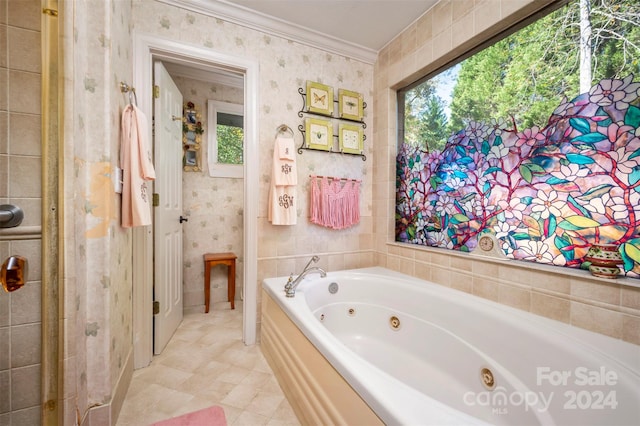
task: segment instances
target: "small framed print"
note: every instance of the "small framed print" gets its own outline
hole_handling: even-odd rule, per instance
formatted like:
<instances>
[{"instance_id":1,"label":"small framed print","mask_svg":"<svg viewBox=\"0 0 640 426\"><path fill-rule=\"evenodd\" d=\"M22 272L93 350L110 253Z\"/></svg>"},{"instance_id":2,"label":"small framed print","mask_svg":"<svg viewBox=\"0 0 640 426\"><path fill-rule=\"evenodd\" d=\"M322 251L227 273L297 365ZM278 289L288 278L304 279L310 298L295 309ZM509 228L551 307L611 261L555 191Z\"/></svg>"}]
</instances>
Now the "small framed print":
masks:
<instances>
[{"instance_id":1,"label":"small framed print","mask_svg":"<svg viewBox=\"0 0 640 426\"><path fill-rule=\"evenodd\" d=\"M330 116L333 114L333 89L329 86L318 83L317 82L307 81L306 90L306 110L313 113Z\"/></svg>"},{"instance_id":2,"label":"small framed print","mask_svg":"<svg viewBox=\"0 0 640 426\"><path fill-rule=\"evenodd\" d=\"M356 125L344 124L340 123L339 126L339 148L341 152L352 154L361 154L363 150L363 131L362 127Z\"/></svg>"},{"instance_id":3,"label":"small framed print","mask_svg":"<svg viewBox=\"0 0 640 426\"><path fill-rule=\"evenodd\" d=\"M333 145L333 126L331 121L327 120L311 118L305 118L305 139L306 147L312 149L330 151Z\"/></svg>"},{"instance_id":4,"label":"small framed print","mask_svg":"<svg viewBox=\"0 0 640 426\"><path fill-rule=\"evenodd\" d=\"M339 117L341 118L358 121L362 121L364 114L364 106L363 97L361 93L346 90L344 89L339 89L338 93Z\"/></svg>"}]
</instances>

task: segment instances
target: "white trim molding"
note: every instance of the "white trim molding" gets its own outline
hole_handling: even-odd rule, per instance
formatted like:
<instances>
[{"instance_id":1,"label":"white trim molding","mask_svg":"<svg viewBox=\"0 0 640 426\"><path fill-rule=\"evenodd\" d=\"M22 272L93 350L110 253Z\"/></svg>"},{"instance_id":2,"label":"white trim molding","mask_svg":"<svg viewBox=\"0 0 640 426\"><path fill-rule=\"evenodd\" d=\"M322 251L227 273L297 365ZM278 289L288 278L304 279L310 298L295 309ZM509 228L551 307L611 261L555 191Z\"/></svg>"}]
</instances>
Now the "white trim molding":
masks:
<instances>
[{"instance_id":1,"label":"white trim molding","mask_svg":"<svg viewBox=\"0 0 640 426\"><path fill-rule=\"evenodd\" d=\"M209 67L213 70L226 69L244 76L244 115L245 119L244 188L244 282L243 337L244 344L251 345L256 343L257 335L257 231L259 178L258 173L258 99L259 65L256 60L226 54L209 49L149 34L133 33L134 79L132 84L136 87L138 106L146 115L150 132L152 115L152 65L154 60L164 60L198 68ZM133 232L134 258L133 285L134 325L134 368L146 367L152 360L152 306L153 282L150 252L153 248L151 231L146 227L139 232Z\"/></svg>"}]
</instances>

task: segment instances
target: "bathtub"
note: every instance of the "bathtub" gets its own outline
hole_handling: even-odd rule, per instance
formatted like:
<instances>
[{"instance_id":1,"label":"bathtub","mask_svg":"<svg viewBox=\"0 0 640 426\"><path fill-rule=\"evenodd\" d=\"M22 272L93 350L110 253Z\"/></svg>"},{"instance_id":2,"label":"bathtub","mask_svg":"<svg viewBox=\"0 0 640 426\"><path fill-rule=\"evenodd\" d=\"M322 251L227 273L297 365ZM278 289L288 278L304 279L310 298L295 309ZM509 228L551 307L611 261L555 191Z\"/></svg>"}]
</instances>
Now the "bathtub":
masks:
<instances>
[{"instance_id":1,"label":"bathtub","mask_svg":"<svg viewBox=\"0 0 640 426\"><path fill-rule=\"evenodd\" d=\"M327 273L325 278L310 274L299 285L294 298L285 297L283 289L287 276L263 280L262 349L302 423L327 424L363 424L382 423L391 425L468 424L640 425L640 346L635 345L502 305L494 302L378 267ZM332 374L344 382L341 388L328 378ZM326 363L326 372L315 362Z\"/></svg>"}]
</instances>

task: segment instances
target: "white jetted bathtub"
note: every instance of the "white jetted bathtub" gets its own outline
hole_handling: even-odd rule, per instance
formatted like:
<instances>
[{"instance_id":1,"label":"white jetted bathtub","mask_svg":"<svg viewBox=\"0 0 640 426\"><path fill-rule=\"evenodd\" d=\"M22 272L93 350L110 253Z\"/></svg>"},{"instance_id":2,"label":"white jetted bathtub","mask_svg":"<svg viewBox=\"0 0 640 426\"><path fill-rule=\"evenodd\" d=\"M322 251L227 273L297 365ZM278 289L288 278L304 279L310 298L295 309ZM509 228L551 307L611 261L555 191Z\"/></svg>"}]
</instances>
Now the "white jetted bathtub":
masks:
<instances>
[{"instance_id":1,"label":"white jetted bathtub","mask_svg":"<svg viewBox=\"0 0 640 426\"><path fill-rule=\"evenodd\" d=\"M378 267L356 270L329 272L324 279L316 274L308 275L298 287L294 298L286 298L283 289L287 277L265 279L263 283L262 347L296 413L307 424L368 424L375 422L393 425L470 424L537 425L640 425L640 346L635 345L504 306L481 298Z\"/></svg>"}]
</instances>

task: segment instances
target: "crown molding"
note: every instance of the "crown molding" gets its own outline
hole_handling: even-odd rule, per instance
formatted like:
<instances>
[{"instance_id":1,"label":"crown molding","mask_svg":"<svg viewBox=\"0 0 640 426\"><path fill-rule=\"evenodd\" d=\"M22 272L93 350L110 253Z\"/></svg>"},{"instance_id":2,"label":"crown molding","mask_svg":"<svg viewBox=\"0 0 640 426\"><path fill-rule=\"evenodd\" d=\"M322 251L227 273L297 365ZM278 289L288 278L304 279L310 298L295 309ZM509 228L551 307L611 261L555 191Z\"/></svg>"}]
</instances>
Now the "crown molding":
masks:
<instances>
[{"instance_id":1,"label":"crown molding","mask_svg":"<svg viewBox=\"0 0 640 426\"><path fill-rule=\"evenodd\" d=\"M315 48L354 59L369 64L375 64L378 52L372 49L336 38L323 33L306 28L244 7L221 0L157 0L157 1L187 10L209 16L218 18L238 25L256 30L272 35L277 36Z\"/></svg>"}]
</instances>

